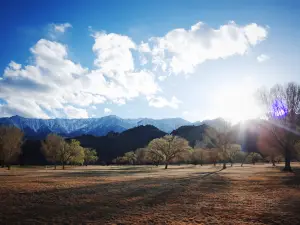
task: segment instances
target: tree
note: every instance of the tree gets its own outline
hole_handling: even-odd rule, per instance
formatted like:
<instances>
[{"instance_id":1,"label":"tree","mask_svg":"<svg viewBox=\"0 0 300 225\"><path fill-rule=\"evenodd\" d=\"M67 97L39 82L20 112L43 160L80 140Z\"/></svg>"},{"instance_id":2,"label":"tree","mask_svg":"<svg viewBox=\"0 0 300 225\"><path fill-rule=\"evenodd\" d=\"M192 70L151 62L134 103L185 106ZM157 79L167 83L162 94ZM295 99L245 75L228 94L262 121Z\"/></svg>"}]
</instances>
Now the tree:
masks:
<instances>
[{"instance_id":1,"label":"tree","mask_svg":"<svg viewBox=\"0 0 300 225\"><path fill-rule=\"evenodd\" d=\"M213 148L209 150L208 153L208 158L211 163L215 166L219 159L218 149L214 148Z\"/></svg>"},{"instance_id":2,"label":"tree","mask_svg":"<svg viewBox=\"0 0 300 225\"><path fill-rule=\"evenodd\" d=\"M167 135L161 138L157 138L151 141L148 146L148 150L152 156L154 155L159 159L163 159L163 160L165 164L165 168L166 170L168 166L172 159L174 159L178 157L182 154L189 150L190 148L187 141L181 137L169 135Z\"/></svg>"},{"instance_id":3,"label":"tree","mask_svg":"<svg viewBox=\"0 0 300 225\"><path fill-rule=\"evenodd\" d=\"M231 164L232 167L233 165L233 164L236 160L238 158L239 154L241 151L241 146L237 144L231 144L227 152L228 157L229 161Z\"/></svg>"},{"instance_id":4,"label":"tree","mask_svg":"<svg viewBox=\"0 0 300 225\"><path fill-rule=\"evenodd\" d=\"M145 148L138 148L135 152L136 158L136 162L139 164L145 164L147 160L147 149Z\"/></svg>"},{"instance_id":5,"label":"tree","mask_svg":"<svg viewBox=\"0 0 300 225\"><path fill-rule=\"evenodd\" d=\"M254 166L255 164L255 163L262 159L261 155L257 153L254 152L248 155L250 156L247 157L250 157L251 162Z\"/></svg>"},{"instance_id":6,"label":"tree","mask_svg":"<svg viewBox=\"0 0 300 225\"><path fill-rule=\"evenodd\" d=\"M125 152L124 157L128 163L132 165L133 164L134 164L136 160L136 156L134 152L132 151L126 153Z\"/></svg>"},{"instance_id":7,"label":"tree","mask_svg":"<svg viewBox=\"0 0 300 225\"><path fill-rule=\"evenodd\" d=\"M0 158L3 167L5 165L10 169L11 162L12 163L17 159L21 152L21 146L23 142L24 133L18 128L16 127L0 127Z\"/></svg>"},{"instance_id":8,"label":"tree","mask_svg":"<svg viewBox=\"0 0 300 225\"><path fill-rule=\"evenodd\" d=\"M114 164L123 165L127 163L127 159L123 156L119 157L118 157L112 160L112 161Z\"/></svg>"},{"instance_id":9,"label":"tree","mask_svg":"<svg viewBox=\"0 0 300 225\"><path fill-rule=\"evenodd\" d=\"M295 152L295 146L299 138L298 126L299 122L299 118L298 114L300 109L300 85L291 82L284 86L282 85L276 85L269 90L261 90L260 93L259 98L261 102L265 107L266 116L267 118L262 125L269 133L273 138L274 142L278 147L285 158L285 166L283 170L291 172L292 171L291 164L292 157Z\"/></svg>"},{"instance_id":10,"label":"tree","mask_svg":"<svg viewBox=\"0 0 300 225\"><path fill-rule=\"evenodd\" d=\"M55 134L49 134L44 142L43 140L42 143L42 150L48 161L54 163L54 169L56 169L56 166L59 159L59 153L63 140L64 142L63 138Z\"/></svg>"},{"instance_id":11,"label":"tree","mask_svg":"<svg viewBox=\"0 0 300 225\"><path fill-rule=\"evenodd\" d=\"M164 161L164 157L161 153L160 155L160 152L155 150L156 149L149 150L151 149L147 149L146 154L146 159L150 161L155 165L157 166L162 162Z\"/></svg>"},{"instance_id":12,"label":"tree","mask_svg":"<svg viewBox=\"0 0 300 225\"><path fill-rule=\"evenodd\" d=\"M228 155L232 148L232 143L231 145L232 139L232 134L230 131L231 126L228 122L224 121L223 128L221 132L220 130L216 136L214 143L215 143L215 147L219 149L220 158L223 162L223 169L226 169L226 164L228 160L229 162L229 155Z\"/></svg>"},{"instance_id":13,"label":"tree","mask_svg":"<svg viewBox=\"0 0 300 225\"><path fill-rule=\"evenodd\" d=\"M208 154L206 153L208 152L201 148L194 148L191 154L191 163L195 165L200 164L202 166L204 163L205 159L206 159Z\"/></svg>"},{"instance_id":14,"label":"tree","mask_svg":"<svg viewBox=\"0 0 300 225\"><path fill-rule=\"evenodd\" d=\"M95 163L98 159L97 153L95 149L88 148L84 148L84 163L86 166L91 163Z\"/></svg>"},{"instance_id":15,"label":"tree","mask_svg":"<svg viewBox=\"0 0 300 225\"><path fill-rule=\"evenodd\" d=\"M74 152L73 156L70 159L70 163L72 163L74 165L83 165L85 158L85 152L84 148L79 145L76 149L73 150Z\"/></svg>"},{"instance_id":16,"label":"tree","mask_svg":"<svg viewBox=\"0 0 300 225\"><path fill-rule=\"evenodd\" d=\"M66 142L62 137L60 141L60 146L58 154L58 158L62 165L63 169L65 169L65 165L68 163L78 155L81 150L80 142L77 140L73 139L69 142L71 143Z\"/></svg>"}]
</instances>

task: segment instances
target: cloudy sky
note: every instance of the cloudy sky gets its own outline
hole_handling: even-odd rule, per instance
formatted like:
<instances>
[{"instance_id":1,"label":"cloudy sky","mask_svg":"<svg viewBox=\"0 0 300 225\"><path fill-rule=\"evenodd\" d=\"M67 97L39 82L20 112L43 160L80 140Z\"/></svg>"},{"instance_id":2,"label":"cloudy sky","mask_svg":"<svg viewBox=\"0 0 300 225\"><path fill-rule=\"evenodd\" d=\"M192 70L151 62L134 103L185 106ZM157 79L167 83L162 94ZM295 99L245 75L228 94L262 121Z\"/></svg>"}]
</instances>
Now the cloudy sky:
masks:
<instances>
[{"instance_id":1,"label":"cloudy sky","mask_svg":"<svg viewBox=\"0 0 300 225\"><path fill-rule=\"evenodd\" d=\"M181 117L191 121L208 119L221 116L235 120L247 119L259 115L260 110L253 97L258 88L264 86L269 87L277 83L292 81L300 82L300 31L298 27L300 16L300 4L296 1L259 0L245 1L125 1L121 0L97 1L20 1L1 1L0 14L1 33L0 38L0 117L16 115L39 118L77 118L100 117L111 114L126 118L150 117L155 118Z\"/></svg>"}]
</instances>

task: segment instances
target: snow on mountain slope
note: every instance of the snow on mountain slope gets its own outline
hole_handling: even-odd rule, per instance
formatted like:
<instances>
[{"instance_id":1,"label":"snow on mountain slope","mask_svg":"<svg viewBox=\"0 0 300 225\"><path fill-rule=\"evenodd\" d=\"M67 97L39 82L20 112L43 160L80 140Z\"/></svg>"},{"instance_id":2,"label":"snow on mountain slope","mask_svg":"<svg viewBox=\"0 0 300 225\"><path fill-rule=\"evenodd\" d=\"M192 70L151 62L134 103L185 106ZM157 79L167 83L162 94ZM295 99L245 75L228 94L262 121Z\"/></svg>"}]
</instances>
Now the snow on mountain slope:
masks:
<instances>
[{"instance_id":1,"label":"snow on mountain slope","mask_svg":"<svg viewBox=\"0 0 300 225\"><path fill-rule=\"evenodd\" d=\"M165 132L169 133L173 130L183 125L190 125L191 123L187 121L180 118L161 119L157 120L148 118L130 119L123 119L113 115L100 118L78 119L41 119L25 118L18 116L14 116L7 118L0 118L0 125L10 125L18 127L23 130L28 138L36 138L34 139L44 138L47 134L52 133L56 133L68 137L80 136L81 135L88 134L96 136L101 136L106 135L109 131L117 132L121 132L134 127L141 125L152 125Z\"/></svg>"}]
</instances>

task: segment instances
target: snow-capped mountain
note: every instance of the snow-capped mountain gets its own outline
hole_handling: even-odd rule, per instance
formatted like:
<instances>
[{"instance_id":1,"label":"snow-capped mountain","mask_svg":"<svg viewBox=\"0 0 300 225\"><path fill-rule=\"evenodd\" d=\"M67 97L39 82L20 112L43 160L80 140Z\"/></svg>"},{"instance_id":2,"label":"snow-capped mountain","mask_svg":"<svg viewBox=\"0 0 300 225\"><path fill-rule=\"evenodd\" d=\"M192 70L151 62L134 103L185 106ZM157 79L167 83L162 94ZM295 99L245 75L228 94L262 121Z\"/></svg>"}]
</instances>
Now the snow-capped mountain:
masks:
<instances>
[{"instance_id":1,"label":"snow-capped mountain","mask_svg":"<svg viewBox=\"0 0 300 225\"><path fill-rule=\"evenodd\" d=\"M21 129L25 132L26 136L30 138L44 138L47 134L52 133L56 133L68 137L72 137L89 134L96 136L101 136L105 135L111 131L120 133L121 132L134 127L142 125L152 125L165 132L169 133L173 130L183 125L190 125L191 123L181 118L159 119L158 120L146 118L132 119L123 119L113 115L100 118L76 119L42 119L26 118L18 116L7 117L5 118L0 118L0 125L10 125L15 126Z\"/></svg>"}]
</instances>

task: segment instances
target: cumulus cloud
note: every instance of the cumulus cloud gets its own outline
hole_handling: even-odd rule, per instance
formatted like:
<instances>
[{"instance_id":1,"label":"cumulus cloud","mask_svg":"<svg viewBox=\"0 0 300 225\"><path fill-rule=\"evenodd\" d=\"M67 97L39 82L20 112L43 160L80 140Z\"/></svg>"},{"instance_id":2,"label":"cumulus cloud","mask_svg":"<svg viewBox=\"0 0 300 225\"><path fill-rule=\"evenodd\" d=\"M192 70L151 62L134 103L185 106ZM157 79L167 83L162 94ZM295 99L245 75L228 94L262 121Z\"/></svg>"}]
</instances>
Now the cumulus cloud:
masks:
<instances>
[{"instance_id":1,"label":"cumulus cloud","mask_svg":"<svg viewBox=\"0 0 300 225\"><path fill-rule=\"evenodd\" d=\"M152 63L162 68L163 71L169 70L171 72L175 74L181 73L186 74L193 73L196 66L208 60L213 60L221 58L226 58L235 55L244 55L251 47L256 45L267 37L267 29L254 23L244 26L240 26L233 22L220 26L218 29L214 29L203 23L199 22L187 30L182 28L172 30L162 37L154 37L149 40L153 43L152 54Z\"/></svg>"},{"instance_id":2,"label":"cumulus cloud","mask_svg":"<svg viewBox=\"0 0 300 225\"><path fill-rule=\"evenodd\" d=\"M270 59L270 57L268 55L262 54L258 56L257 55L257 60L260 64L261 63Z\"/></svg>"},{"instance_id":3,"label":"cumulus cloud","mask_svg":"<svg viewBox=\"0 0 300 225\"><path fill-rule=\"evenodd\" d=\"M108 102L121 105L140 96L145 96L150 106L161 108L165 107L178 108L181 102L175 96L168 100L162 96L157 96L163 91L156 81L163 81L172 74L186 74L193 73L197 65L209 60L229 57L233 55L243 55L252 47L264 40L267 36L267 29L256 24L251 24L240 26L232 22L221 26L217 29L212 28L200 22L187 29L176 29L172 30L162 37L152 37L147 42L135 43L130 37L114 33L93 32L94 43L92 49L95 55L94 68L86 68L70 59L68 55L68 46L57 42L44 39L40 39L30 50L32 56L29 64L22 65L12 60L5 69L0 81L0 99L5 100L6 104L0 105L0 115L22 115L28 117L37 117L41 118L56 117L84 118L88 117L86 107ZM53 24L54 31L61 34L68 28L73 27L68 23L63 24Z\"/></svg>"},{"instance_id":4,"label":"cumulus cloud","mask_svg":"<svg viewBox=\"0 0 300 225\"><path fill-rule=\"evenodd\" d=\"M104 51L98 52L98 48L105 48L99 41L99 34L95 38L95 45L92 47L96 54L97 64L99 68L92 70L85 68L69 59L68 56L67 46L57 42L43 39L39 40L30 50L33 56L32 64L24 66L13 61L6 68L0 83L0 98L7 100L7 105L1 106L1 115L12 115L17 114L29 117L47 118L49 113L56 117L68 117L73 118L77 116L81 118L89 116L82 108L90 105L103 103L107 101L113 102L117 104L125 104L125 102L141 95L152 95L160 90L155 81L155 76L151 71L134 69L133 63L128 67L128 61L123 62L117 61L127 57L131 58L131 52L126 50L124 46L119 48L123 49L124 56L120 56L118 45L123 43L116 44L116 40L122 41L124 37L115 37L116 35L111 39L103 41L106 45L115 46L115 50L111 53ZM19 99L21 97L32 104L26 104L22 107L17 105L23 105ZM126 47L130 49L134 45ZM66 105L72 105L67 108Z\"/></svg>"},{"instance_id":5,"label":"cumulus cloud","mask_svg":"<svg viewBox=\"0 0 300 225\"><path fill-rule=\"evenodd\" d=\"M113 111L112 110L108 108L104 108L104 114L109 114Z\"/></svg>"},{"instance_id":6,"label":"cumulus cloud","mask_svg":"<svg viewBox=\"0 0 300 225\"><path fill-rule=\"evenodd\" d=\"M160 97L151 97L148 99L149 103L149 106L155 107L157 108L170 107L174 109L176 109L178 108L181 101L179 100L174 96L170 99L172 100L167 100L166 98L162 97L158 96Z\"/></svg>"},{"instance_id":7,"label":"cumulus cloud","mask_svg":"<svg viewBox=\"0 0 300 225\"><path fill-rule=\"evenodd\" d=\"M69 23L65 23L61 24L53 24L54 31L58 32L63 33L65 32L67 28L72 28L72 25Z\"/></svg>"},{"instance_id":8,"label":"cumulus cloud","mask_svg":"<svg viewBox=\"0 0 300 225\"><path fill-rule=\"evenodd\" d=\"M159 81L163 81L166 80L167 76L159 76L158 79Z\"/></svg>"},{"instance_id":9,"label":"cumulus cloud","mask_svg":"<svg viewBox=\"0 0 300 225\"><path fill-rule=\"evenodd\" d=\"M85 109L77 108L74 107L69 105L70 106L65 106L64 109L65 114L69 117L67 118L88 118L88 114L86 110Z\"/></svg>"}]
</instances>

